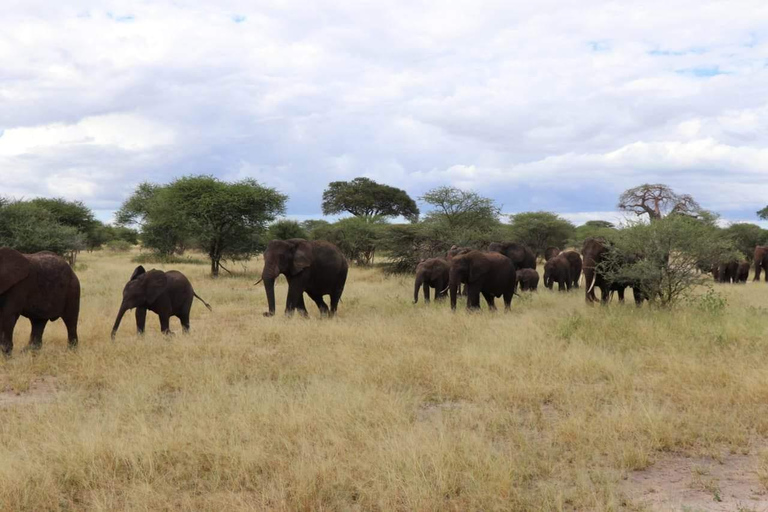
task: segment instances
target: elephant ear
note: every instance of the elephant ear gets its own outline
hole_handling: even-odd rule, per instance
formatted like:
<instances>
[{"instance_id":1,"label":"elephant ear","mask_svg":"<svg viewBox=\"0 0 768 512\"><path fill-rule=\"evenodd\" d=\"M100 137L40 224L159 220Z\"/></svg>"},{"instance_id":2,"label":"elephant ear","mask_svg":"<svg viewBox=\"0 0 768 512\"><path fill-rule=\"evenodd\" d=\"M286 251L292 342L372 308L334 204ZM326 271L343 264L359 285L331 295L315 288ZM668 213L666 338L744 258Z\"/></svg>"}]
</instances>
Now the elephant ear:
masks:
<instances>
[{"instance_id":1,"label":"elephant ear","mask_svg":"<svg viewBox=\"0 0 768 512\"><path fill-rule=\"evenodd\" d=\"M130 281L132 281L136 279L140 276L146 273L146 271L143 266L139 265L134 271L129 280Z\"/></svg>"},{"instance_id":2,"label":"elephant ear","mask_svg":"<svg viewBox=\"0 0 768 512\"><path fill-rule=\"evenodd\" d=\"M156 301L163 292L167 289L168 281L164 271L157 270L152 270L148 272L144 278L144 286L146 295L147 303L151 305Z\"/></svg>"},{"instance_id":3,"label":"elephant ear","mask_svg":"<svg viewBox=\"0 0 768 512\"><path fill-rule=\"evenodd\" d=\"M313 257L312 245L305 241L304 241L297 244L294 255L291 267L291 274L295 275L307 268L311 266Z\"/></svg>"},{"instance_id":4,"label":"elephant ear","mask_svg":"<svg viewBox=\"0 0 768 512\"><path fill-rule=\"evenodd\" d=\"M22 254L14 249L6 248L0 248L0 294L4 293L13 286L28 276L30 272L31 265L28 259Z\"/></svg>"},{"instance_id":5,"label":"elephant ear","mask_svg":"<svg viewBox=\"0 0 768 512\"><path fill-rule=\"evenodd\" d=\"M469 282L476 282L479 280L483 279L489 270L490 266L489 264L482 264L485 262L476 260L471 262L470 261Z\"/></svg>"}]
</instances>

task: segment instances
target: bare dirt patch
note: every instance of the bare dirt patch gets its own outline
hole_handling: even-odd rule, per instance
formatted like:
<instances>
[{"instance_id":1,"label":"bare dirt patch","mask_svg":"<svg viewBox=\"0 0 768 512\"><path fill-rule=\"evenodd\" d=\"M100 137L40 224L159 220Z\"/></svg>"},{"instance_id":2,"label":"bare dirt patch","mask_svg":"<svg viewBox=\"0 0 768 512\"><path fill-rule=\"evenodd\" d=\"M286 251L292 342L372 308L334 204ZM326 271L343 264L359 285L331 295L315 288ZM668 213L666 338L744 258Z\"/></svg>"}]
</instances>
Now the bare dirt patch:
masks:
<instances>
[{"instance_id":1,"label":"bare dirt patch","mask_svg":"<svg viewBox=\"0 0 768 512\"><path fill-rule=\"evenodd\" d=\"M0 408L10 407L52 402L55 398L57 391L57 381L56 377L50 376L43 376L33 380L25 391L15 390L12 385L5 381L0 380Z\"/></svg>"},{"instance_id":2,"label":"bare dirt patch","mask_svg":"<svg viewBox=\"0 0 768 512\"><path fill-rule=\"evenodd\" d=\"M647 469L631 473L623 486L624 493L636 504L654 511L718 511L762 512L768 510L768 490L760 481L758 475L759 457L755 454L745 455L729 454L718 460L706 457L693 458L680 455L666 456Z\"/></svg>"}]
</instances>

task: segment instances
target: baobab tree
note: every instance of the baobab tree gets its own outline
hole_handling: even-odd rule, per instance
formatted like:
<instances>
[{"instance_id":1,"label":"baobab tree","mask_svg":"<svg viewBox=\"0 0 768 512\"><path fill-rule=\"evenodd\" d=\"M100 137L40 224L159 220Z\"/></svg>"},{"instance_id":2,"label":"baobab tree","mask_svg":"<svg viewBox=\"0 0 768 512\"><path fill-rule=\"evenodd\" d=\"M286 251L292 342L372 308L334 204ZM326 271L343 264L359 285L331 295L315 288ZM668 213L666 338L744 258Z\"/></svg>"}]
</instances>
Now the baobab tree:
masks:
<instances>
[{"instance_id":1,"label":"baobab tree","mask_svg":"<svg viewBox=\"0 0 768 512\"><path fill-rule=\"evenodd\" d=\"M647 214L651 222L672 214L678 214L697 217L701 211L701 207L693 197L686 194L680 195L675 193L669 186L662 184L645 184L626 190L619 198L618 208L624 211L629 211L634 213L639 217Z\"/></svg>"}]
</instances>

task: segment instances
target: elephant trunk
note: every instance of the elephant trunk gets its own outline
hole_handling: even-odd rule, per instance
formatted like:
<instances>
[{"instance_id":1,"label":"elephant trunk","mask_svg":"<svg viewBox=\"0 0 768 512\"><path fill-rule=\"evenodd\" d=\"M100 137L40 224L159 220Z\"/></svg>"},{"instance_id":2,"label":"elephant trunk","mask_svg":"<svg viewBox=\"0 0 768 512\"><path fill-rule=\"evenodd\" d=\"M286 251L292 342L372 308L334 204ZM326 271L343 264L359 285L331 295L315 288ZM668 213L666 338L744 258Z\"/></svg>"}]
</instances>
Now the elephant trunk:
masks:
<instances>
[{"instance_id":1,"label":"elephant trunk","mask_svg":"<svg viewBox=\"0 0 768 512\"><path fill-rule=\"evenodd\" d=\"M419 290L423 284L424 280L424 276L421 272L417 274L414 287L414 304L418 303Z\"/></svg>"},{"instance_id":2,"label":"elephant trunk","mask_svg":"<svg viewBox=\"0 0 768 512\"><path fill-rule=\"evenodd\" d=\"M268 306L268 312L263 315L268 316L274 316L276 308L275 301L275 293L274 289L276 280L280 272L279 267L272 261L266 260L260 281L263 281L267 298Z\"/></svg>"},{"instance_id":3,"label":"elephant trunk","mask_svg":"<svg viewBox=\"0 0 768 512\"><path fill-rule=\"evenodd\" d=\"M114 340L116 335L116 333L119 328L122 319L124 315L129 308L123 303L122 303L118 313L114 324L111 333L111 339Z\"/></svg>"},{"instance_id":4,"label":"elephant trunk","mask_svg":"<svg viewBox=\"0 0 768 512\"><path fill-rule=\"evenodd\" d=\"M461 284L461 280L457 269L452 269L450 273L449 280L450 297L451 305L451 309L454 310L456 309L457 301L458 289Z\"/></svg>"},{"instance_id":5,"label":"elephant trunk","mask_svg":"<svg viewBox=\"0 0 768 512\"><path fill-rule=\"evenodd\" d=\"M268 313L265 313L265 316L274 316L276 307L275 304L275 293L274 289L275 283L275 278L266 278L263 280L266 293L268 305Z\"/></svg>"}]
</instances>

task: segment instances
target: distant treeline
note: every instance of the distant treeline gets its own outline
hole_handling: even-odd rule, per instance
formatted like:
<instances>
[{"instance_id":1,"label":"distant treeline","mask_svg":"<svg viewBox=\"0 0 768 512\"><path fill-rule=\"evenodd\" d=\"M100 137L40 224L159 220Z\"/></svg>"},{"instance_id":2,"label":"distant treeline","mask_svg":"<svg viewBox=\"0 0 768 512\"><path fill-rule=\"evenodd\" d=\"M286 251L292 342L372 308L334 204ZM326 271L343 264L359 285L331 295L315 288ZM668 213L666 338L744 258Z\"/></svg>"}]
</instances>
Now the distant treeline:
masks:
<instances>
[{"instance_id":1,"label":"distant treeline","mask_svg":"<svg viewBox=\"0 0 768 512\"><path fill-rule=\"evenodd\" d=\"M712 241L711 257L749 258L756 245L768 244L768 231L749 223L734 224L724 229L717 226L718 216L701 208L691 196L679 195L663 184L647 184L625 191L619 198L618 209L636 213L641 222L619 227L605 220L592 220L578 227L555 213L542 211L503 216L499 204L474 192L446 186L433 189L417 199L429 209L423 216L415 200L404 191L363 177L330 183L323 194L322 209L325 215L351 214L335 223L322 220L295 221L278 219L285 214L286 195L250 179L229 183L207 175L185 176L165 185L141 183L116 214L115 225L103 225L82 202L61 199L5 200L0 201L0 244L26 252L48 250L64 255L73 263L78 252L108 247L120 251L138 243L161 258L171 258L193 248L209 256L212 276L217 276L227 261L247 259L262 252L269 240L295 238L322 239L335 243L350 260L363 266L374 263L377 254L386 253L386 268L393 272L411 272L422 258L444 255L453 245L483 249L492 241L510 240L527 245L540 257L548 247L579 247L586 238L620 239L622 233L669 218L682 218L697 226L697 233ZM768 216L768 209L757 213Z\"/></svg>"}]
</instances>

